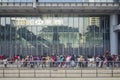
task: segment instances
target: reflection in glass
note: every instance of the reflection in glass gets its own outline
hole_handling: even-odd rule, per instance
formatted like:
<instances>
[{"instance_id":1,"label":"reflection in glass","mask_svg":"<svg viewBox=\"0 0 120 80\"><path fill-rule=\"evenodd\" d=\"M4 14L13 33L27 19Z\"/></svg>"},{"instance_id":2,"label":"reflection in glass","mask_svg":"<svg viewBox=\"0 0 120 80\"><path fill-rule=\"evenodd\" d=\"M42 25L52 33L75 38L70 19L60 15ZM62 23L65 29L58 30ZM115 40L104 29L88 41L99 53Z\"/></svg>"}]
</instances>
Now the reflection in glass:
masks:
<instances>
[{"instance_id":1,"label":"reflection in glass","mask_svg":"<svg viewBox=\"0 0 120 80\"><path fill-rule=\"evenodd\" d=\"M109 35L109 17L107 16L86 17L79 17L76 15L75 14L71 15L65 15L61 14L61 15L54 16L54 14L44 14L46 15L42 15L39 17L1 17L0 20L0 54L5 54L9 56L16 55L14 54L25 55L31 54L36 55L41 55L46 54L44 55L57 54L72 54L88 56L102 55L103 54L105 50L109 50L109 45L110 47L109 40L110 42Z\"/></svg>"}]
</instances>

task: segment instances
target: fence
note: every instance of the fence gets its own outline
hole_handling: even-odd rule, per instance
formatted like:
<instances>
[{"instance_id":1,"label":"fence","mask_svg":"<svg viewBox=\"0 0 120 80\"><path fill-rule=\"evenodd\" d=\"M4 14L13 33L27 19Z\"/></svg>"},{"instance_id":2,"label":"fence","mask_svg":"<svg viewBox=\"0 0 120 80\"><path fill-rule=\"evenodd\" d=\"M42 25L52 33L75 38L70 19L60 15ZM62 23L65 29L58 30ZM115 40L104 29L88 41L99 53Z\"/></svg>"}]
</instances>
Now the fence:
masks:
<instances>
[{"instance_id":1,"label":"fence","mask_svg":"<svg viewBox=\"0 0 120 80\"><path fill-rule=\"evenodd\" d=\"M100 68L109 68L107 67L112 68L120 68L120 61L96 61L98 62L94 61L80 61L82 62L74 61L66 61L68 62L64 61L60 62L62 61L53 61L55 62L49 61L39 61L41 60L35 61L14 61L0 60L0 68L7 68L5 67L10 68L26 68L24 67L29 68L49 68L53 67L56 68L54 67L61 68L75 68L75 67L79 68L77 67L82 68L97 68L95 67Z\"/></svg>"},{"instance_id":2,"label":"fence","mask_svg":"<svg viewBox=\"0 0 120 80\"><path fill-rule=\"evenodd\" d=\"M87 62L89 66L82 66L82 65L71 66L71 63L69 67L67 65L65 66L60 67L60 66L53 65L52 61L51 63L50 61L49 66L47 62L46 64L46 66L42 67L42 64L44 64L44 62L41 63L41 66L37 67L35 67L37 64L32 67L31 68L29 63L33 64L31 62L27 62L29 65L29 67L27 64L26 68L24 65L24 67L19 65L19 64L18 62L15 67L15 64L16 63L10 63L11 65L12 66L8 65L7 65L6 69L4 66L0 68L0 77L3 78L90 78L103 77L108 78L113 77L117 78L115 77L120 77L120 67L115 65L120 64L117 62L110 62L109 65L110 63L109 67L104 65L103 66L102 68L97 66L96 67L96 62L92 63L92 66L90 66L91 64L91 62ZM67 64L65 61L63 64ZM75 64L79 64L78 62ZM35 61L34 64L36 63Z\"/></svg>"},{"instance_id":3,"label":"fence","mask_svg":"<svg viewBox=\"0 0 120 80\"><path fill-rule=\"evenodd\" d=\"M54 68L44 69L34 69L36 68L32 69L24 68L25 69L19 68L12 69L2 68L4 69L0 69L0 77L3 78L85 78L89 77L89 78L104 77L106 78L109 77L107 78L112 77L120 77L120 69L116 68L112 69L114 68L107 69L103 68L105 69L94 68L96 69L89 68L88 70L87 68L71 69L69 68L68 70L67 68L63 69L56 68L52 69Z\"/></svg>"}]
</instances>

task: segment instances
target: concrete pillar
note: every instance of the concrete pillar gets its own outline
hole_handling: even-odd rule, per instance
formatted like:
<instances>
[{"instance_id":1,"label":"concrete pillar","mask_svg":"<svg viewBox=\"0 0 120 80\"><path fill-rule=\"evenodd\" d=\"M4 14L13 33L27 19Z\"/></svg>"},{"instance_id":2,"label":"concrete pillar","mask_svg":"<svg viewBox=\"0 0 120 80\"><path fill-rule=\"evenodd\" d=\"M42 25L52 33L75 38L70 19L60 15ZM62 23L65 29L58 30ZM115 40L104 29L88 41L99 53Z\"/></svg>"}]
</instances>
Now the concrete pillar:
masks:
<instances>
[{"instance_id":1,"label":"concrete pillar","mask_svg":"<svg viewBox=\"0 0 120 80\"><path fill-rule=\"evenodd\" d=\"M33 0L33 8L36 8L36 0Z\"/></svg>"},{"instance_id":2,"label":"concrete pillar","mask_svg":"<svg viewBox=\"0 0 120 80\"><path fill-rule=\"evenodd\" d=\"M110 51L112 55L115 54L115 55L118 54L118 33L116 32L114 32L113 27L118 24L118 16L116 14L112 14L111 16L110 14Z\"/></svg>"}]
</instances>

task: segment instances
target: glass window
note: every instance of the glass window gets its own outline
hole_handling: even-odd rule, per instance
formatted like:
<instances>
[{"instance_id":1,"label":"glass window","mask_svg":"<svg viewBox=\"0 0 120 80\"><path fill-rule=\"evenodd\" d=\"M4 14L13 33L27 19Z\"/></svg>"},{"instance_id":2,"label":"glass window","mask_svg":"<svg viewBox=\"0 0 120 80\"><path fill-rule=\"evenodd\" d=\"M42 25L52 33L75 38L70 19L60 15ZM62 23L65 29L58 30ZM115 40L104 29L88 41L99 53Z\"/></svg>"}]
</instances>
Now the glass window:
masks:
<instances>
[{"instance_id":1,"label":"glass window","mask_svg":"<svg viewBox=\"0 0 120 80\"><path fill-rule=\"evenodd\" d=\"M4 26L5 26L5 17L1 17L1 25Z\"/></svg>"},{"instance_id":2,"label":"glass window","mask_svg":"<svg viewBox=\"0 0 120 80\"><path fill-rule=\"evenodd\" d=\"M26 0L20 0L20 2L29 2Z\"/></svg>"},{"instance_id":3,"label":"glass window","mask_svg":"<svg viewBox=\"0 0 120 80\"><path fill-rule=\"evenodd\" d=\"M3 2L8 2L8 0L0 0Z\"/></svg>"},{"instance_id":4,"label":"glass window","mask_svg":"<svg viewBox=\"0 0 120 80\"><path fill-rule=\"evenodd\" d=\"M8 2L14 2L16 0L8 0Z\"/></svg>"},{"instance_id":5,"label":"glass window","mask_svg":"<svg viewBox=\"0 0 120 80\"><path fill-rule=\"evenodd\" d=\"M1 17L0 20L0 25L1 23L0 30L0 39L1 43L0 43L2 48L1 53L4 53L9 55L18 54L26 55L31 54L35 55L52 54L72 54L88 56L102 55L103 54L105 50L109 50L110 43L109 28L109 17L107 16L95 16L97 17L89 16L87 17L83 16L79 16L76 14L56 14L52 13L50 14L42 14L41 16L35 17ZM5 50L6 49L9 51L5 52Z\"/></svg>"},{"instance_id":6,"label":"glass window","mask_svg":"<svg viewBox=\"0 0 120 80\"><path fill-rule=\"evenodd\" d=\"M32 2L34 0L26 0L26 2Z\"/></svg>"},{"instance_id":7,"label":"glass window","mask_svg":"<svg viewBox=\"0 0 120 80\"><path fill-rule=\"evenodd\" d=\"M13 2L21 2L21 0L16 0Z\"/></svg>"}]
</instances>

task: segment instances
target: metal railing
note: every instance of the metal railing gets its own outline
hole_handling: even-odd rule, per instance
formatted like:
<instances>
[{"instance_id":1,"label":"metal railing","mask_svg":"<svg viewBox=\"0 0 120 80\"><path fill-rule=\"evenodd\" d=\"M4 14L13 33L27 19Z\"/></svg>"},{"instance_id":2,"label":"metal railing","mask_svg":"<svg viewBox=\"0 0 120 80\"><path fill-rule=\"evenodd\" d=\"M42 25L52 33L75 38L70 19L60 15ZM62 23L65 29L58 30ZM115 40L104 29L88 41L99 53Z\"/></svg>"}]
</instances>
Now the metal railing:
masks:
<instances>
[{"instance_id":1,"label":"metal railing","mask_svg":"<svg viewBox=\"0 0 120 80\"><path fill-rule=\"evenodd\" d=\"M85 5L92 6L90 5L94 6L98 6L96 5L100 6L98 5L103 6L113 6L111 7L115 6L115 7L120 5L120 2L108 1L110 0L106 1L92 1L94 2L86 1L74 1L74 0L71 2L67 1L69 2L65 1L58 1L60 0L56 1L51 2L53 1L41 1L41 0L37 2L35 1L25 1L21 0L17 1L11 0L13 1L9 0L1 0L0 2L0 6L34 6L32 7L41 6L67 6L65 5L70 6L87 6Z\"/></svg>"},{"instance_id":2,"label":"metal railing","mask_svg":"<svg viewBox=\"0 0 120 80\"><path fill-rule=\"evenodd\" d=\"M36 0L34 1L43 2L120 2L119 0ZM0 2L33 2L33 0L0 0Z\"/></svg>"},{"instance_id":3,"label":"metal railing","mask_svg":"<svg viewBox=\"0 0 120 80\"><path fill-rule=\"evenodd\" d=\"M69 68L74 67L78 67L82 68L80 67L85 68L85 67L88 68L96 68L94 67L103 68L111 67L116 68L120 68L120 61L98 61L100 62L92 61L93 62L89 61L84 61L80 62L76 61L68 61L70 62L62 61L64 62L58 61L53 62L51 61L23 61L25 62L21 61L7 61L1 60L0 63L0 68L7 68L5 67L10 68L19 68L24 67L31 68L29 67L36 68L46 68L57 67L64 68L62 67L66 68L65 67Z\"/></svg>"},{"instance_id":4,"label":"metal railing","mask_svg":"<svg viewBox=\"0 0 120 80\"><path fill-rule=\"evenodd\" d=\"M83 62L85 63L81 62L75 62L75 66L71 66L72 62L70 62L70 64L66 62L56 62L56 63L54 62L27 62L27 65L26 66L20 65L20 63L19 62L15 63L13 62L14 63L9 62L11 63L8 63L6 69L4 66L0 68L0 77L3 78L9 78L7 77L12 78L85 78L90 77L88 78L104 77L108 78L111 77L120 77L120 62L111 62L103 63L103 66L101 67L97 66L97 62ZM63 65L61 66L56 66L58 65ZM85 66L86 64L87 63L87 66ZM38 65L40 66L38 67L37 65ZM38 64L36 63L40 63ZM11 64L11 66L9 65ZM2 66L2 63L1 64ZM14 66L15 65L17 66Z\"/></svg>"}]
</instances>

